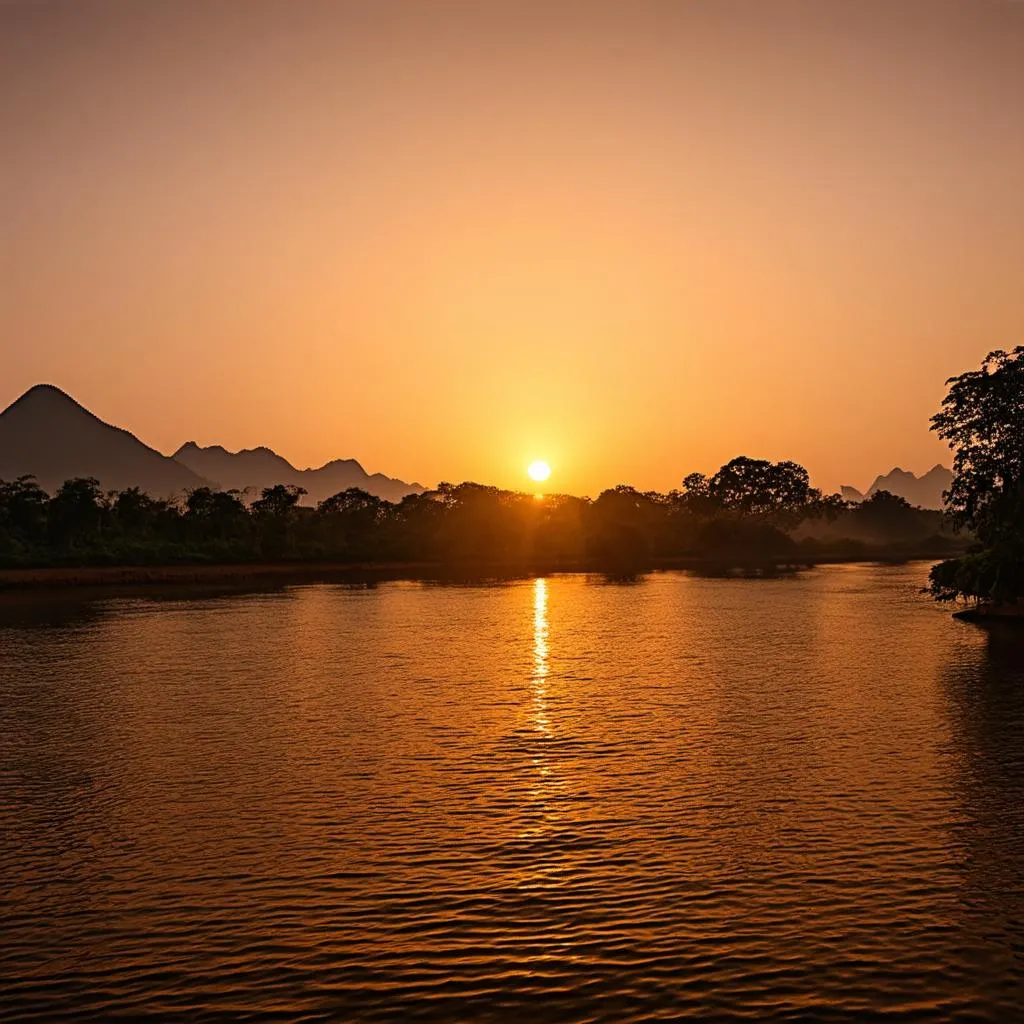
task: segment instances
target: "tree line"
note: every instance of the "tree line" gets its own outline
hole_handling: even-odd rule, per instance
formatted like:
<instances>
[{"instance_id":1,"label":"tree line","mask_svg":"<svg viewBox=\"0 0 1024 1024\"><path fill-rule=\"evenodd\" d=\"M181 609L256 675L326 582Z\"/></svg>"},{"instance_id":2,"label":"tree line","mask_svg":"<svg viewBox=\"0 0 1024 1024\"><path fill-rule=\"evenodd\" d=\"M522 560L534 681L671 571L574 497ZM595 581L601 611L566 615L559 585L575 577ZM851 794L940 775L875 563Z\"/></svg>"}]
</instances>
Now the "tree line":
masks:
<instances>
[{"instance_id":1,"label":"tree line","mask_svg":"<svg viewBox=\"0 0 1024 1024\"><path fill-rule=\"evenodd\" d=\"M674 559L718 560L724 565L776 564L867 553L872 543L910 553L945 543L939 513L913 508L904 500L882 491L857 507L811 487L806 469L797 464L738 457L709 477L695 472L684 479L681 488L664 494L620 485L592 499L556 494L542 497L469 482L439 484L436 489L391 503L358 488L348 488L311 508L300 505L303 489L281 484L264 489L258 499L247 505L238 492L199 487L178 500L156 499L137 488L105 493L95 478L68 479L51 497L30 476L0 483L0 564L7 566L122 565L280 561L370 563L393 562L439 562L559 565L641 566ZM799 534L812 523L820 536Z\"/></svg>"}]
</instances>

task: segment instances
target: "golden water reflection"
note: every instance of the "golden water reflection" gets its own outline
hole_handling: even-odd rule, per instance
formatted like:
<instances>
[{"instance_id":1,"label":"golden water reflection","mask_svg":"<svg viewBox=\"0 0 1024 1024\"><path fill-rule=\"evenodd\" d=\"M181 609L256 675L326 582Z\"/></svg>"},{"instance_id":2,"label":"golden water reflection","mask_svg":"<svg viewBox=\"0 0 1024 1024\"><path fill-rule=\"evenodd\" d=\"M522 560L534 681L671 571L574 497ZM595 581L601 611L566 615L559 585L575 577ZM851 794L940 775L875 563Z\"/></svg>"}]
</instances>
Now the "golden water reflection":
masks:
<instances>
[{"instance_id":1,"label":"golden water reflection","mask_svg":"<svg viewBox=\"0 0 1024 1024\"><path fill-rule=\"evenodd\" d=\"M535 728L546 737L550 738L552 734L547 712L547 686L549 671L549 654L548 594L547 579L537 578L534 582L533 595L534 613L532 695L534 713L533 717Z\"/></svg>"},{"instance_id":2,"label":"golden water reflection","mask_svg":"<svg viewBox=\"0 0 1024 1024\"><path fill-rule=\"evenodd\" d=\"M1019 738L1024 730L1024 660L1019 639L953 622L922 595L928 565L827 567L784 580L714 580L664 572L629 588L574 574L480 586L388 583L371 592L342 586L295 587L282 594L88 600L72 617L63 594L49 611L0 603L0 723L6 784L0 806L0 914L5 922L0 1018L47 1023L70 1015L83 1022L128 1017L139 1005L193 1007L197 1016L222 1016L226 999L244 999L253 1016L322 1016L325 991L338 1020L453 1020L476 1014L507 1019L735 1019L752 1016L858 1022L891 1014L923 1020L1019 1020L1022 845ZM168 942L182 953L168 968Z\"/></svg>"}]
</instances>

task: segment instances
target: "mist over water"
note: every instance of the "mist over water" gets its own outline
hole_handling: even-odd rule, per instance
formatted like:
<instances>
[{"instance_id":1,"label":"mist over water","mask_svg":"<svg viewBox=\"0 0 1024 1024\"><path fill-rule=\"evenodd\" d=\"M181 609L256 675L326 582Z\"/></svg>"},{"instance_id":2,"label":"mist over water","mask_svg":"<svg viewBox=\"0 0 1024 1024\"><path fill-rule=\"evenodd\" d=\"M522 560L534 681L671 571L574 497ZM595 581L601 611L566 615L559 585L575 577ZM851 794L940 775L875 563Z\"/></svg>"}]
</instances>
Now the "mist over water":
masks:
<instances>
[{"instance_id":1,"label":"mist over water","mask_svg":"<svg viewBox=\"0 0 1024 1024\"><path fill-rule=\"evenodd\" d=\"M5 1020L111 1020L145 1013L166 1019L369 1020L783 1019L824 1021L1015 1020L1024 988L1024 649L1020 635L959 624L920 593L928 566L832 566L777 580L718 580L671 572L620 580L581 575L462 585L307 586L231 597L5 597L0 604L0 1016Z\"/></svg>"}]
</instances>

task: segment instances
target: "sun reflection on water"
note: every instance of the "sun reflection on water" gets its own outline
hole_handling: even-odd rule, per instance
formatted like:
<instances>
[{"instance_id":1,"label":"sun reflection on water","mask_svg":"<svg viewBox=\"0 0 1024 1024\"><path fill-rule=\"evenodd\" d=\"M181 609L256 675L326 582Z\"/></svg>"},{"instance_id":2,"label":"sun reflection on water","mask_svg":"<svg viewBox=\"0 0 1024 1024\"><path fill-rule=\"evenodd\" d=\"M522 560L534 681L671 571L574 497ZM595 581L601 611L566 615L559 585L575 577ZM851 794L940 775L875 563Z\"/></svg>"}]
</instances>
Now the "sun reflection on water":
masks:
<instances>
[{"instance_id":1,"label":"sun reflection on water","mask_svg":"<svg viewBox=\"0 0 1024 1024\"><path fill-rule=\"evenodd\" d=\"M920 595L928 565L825 567L789 580L721 581L674 573L652 575L628 591L596 578L565 574L479 587L384 583L374 592L320 585L263 594L125 597L112 601L69 595L0 601L0 727L6 776L0 808L0 870L18 913L6 914L0 1018L50 1023L74 1000L77 1020L105 1022L143 1004L216 1010L237 991L255 1016L317 1017L327 991L338 1020L452 1020L483 1013L500 1019L709 1018L828 1016L851 1024L897 1012L923 1019L1020 1020L1020 920L1024 920L1020 736L1024 726L1024 653L1010 631L962 629ZM180 945L195 971L167 969L169 936Z\"/></svg>"},{"instance_id":2,"label":"sun reflection on water","mask_svg":"<svg viewBox=\"0 0 1024 1024\"><path fill-rule=\"evenodd\" d=\"M549 646L548 641L548 619L547 606L548 598L547 581L541 577L534 580L534 614L532 696L534 708L534 723L537 730L549 738L552 734L546 708Z\"/></svg>"}]
</instances>

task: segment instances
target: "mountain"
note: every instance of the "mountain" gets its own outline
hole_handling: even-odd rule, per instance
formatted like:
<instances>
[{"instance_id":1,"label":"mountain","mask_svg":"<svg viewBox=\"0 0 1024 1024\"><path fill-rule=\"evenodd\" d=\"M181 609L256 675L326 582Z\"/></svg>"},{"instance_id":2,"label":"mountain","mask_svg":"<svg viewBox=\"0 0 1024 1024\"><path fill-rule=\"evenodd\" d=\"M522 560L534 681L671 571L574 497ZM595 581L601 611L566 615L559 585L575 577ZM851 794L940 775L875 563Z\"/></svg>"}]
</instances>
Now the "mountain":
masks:
<instances>
[{"instance_id":1,"label":"mountain","mask_svg":"<svg viewBox=\"0 0 1024 1024\"><path fill-rule=\"evenodd\" d=\"M302 500L307 504L315 503L350 487L358 487L389 501L397 502L407 494L423 492L421 485L391 478L380 473L368 474L356 459L334 460L318 468L298 469L269 448L259 447L233 453L218 445L202 447L191 441L184 444L172 458L196 473L216 482L219 488L253 492L280 483L304 487L309 494Z\"/></svg>"},{"instance_id":2,"label":"mountain","mask_svg":"<svg viewBox=\"0 0 1024 1024\"><path fill-rule=\"evenodd\" d=\"M887 474L878 476L865 494L855 488L843 486L841 493L846 500L861 501L879 491L884 490L904 498L912 505L930 509L941 509L943 505L943 491L948 490L952 482L952 473L950 469L938 464L921 477L897 467Z\"/></svg>"},{"instance_id":3,"label":"mountain","mask_svg":"<svg viewBox=\"0 0 1024 1024\"><path fill-rule=\"evenodd\" d=\"M105 491L137 486L155 496L168 497L208 483L190 469L149 447L129 432L106 423L84 408L63 391L51 385L35 385L0 414L0 479L11 480L26 474L34 475L42 488L52 494L67 478L93 476Z\"/></svg>"}]
</instances>

